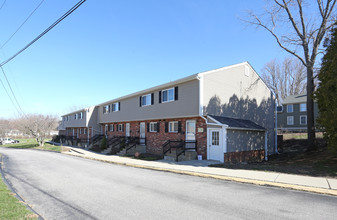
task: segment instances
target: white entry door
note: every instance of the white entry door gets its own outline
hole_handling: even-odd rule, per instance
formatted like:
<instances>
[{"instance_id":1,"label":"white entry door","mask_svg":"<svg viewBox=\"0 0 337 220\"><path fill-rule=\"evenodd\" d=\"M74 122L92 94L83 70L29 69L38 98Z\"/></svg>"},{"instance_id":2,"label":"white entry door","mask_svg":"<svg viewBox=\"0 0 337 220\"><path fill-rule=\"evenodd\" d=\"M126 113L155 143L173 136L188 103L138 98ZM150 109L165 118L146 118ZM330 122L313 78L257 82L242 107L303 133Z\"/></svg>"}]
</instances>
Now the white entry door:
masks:
<instances>
[{"instance_id":1,"label":"white entry door","mask_svg":"<svg viewBox=\"0 0 337 220\"><path fill-rule=\"evenodd\" d=\"M222 145L221 129L209 129L208 136L209 139L208 144L209 144L208 149L208 158L209 160L213 160L222 161L221 156L223 157L222 151L221 148Z\"/></svg>"},{"instance_id":2,"label":"white entry door","mask_svg":"<svg viewBox=\"0 0 337 220\"><path fill-rule=\"evenodd\" d=\"M186 123L186 142L191 141L195 141L196 139L196 121L194 120L187 120ZM186 148L196 149L195 148L195 143L186 143Z\"/></svg>"},{"instance_id":3,"label":"white entry door","mask_svg":"<svg viewBox=\"0 0 337 220\"><path fill-rule=\"evenodd\" d=\"M130 136L130 123L126 123L126 129L125 127L126 135L125 133L126 137L128 137Z\"/></svg>"},{"instance_id":4,"label":"white entry door","mask_svg":"<svg viewBox=\"0 0 337 220\"><path fill-rule=\"evenodd\" d=\"M141 122L140 125L140 144L145 144L145 133L146 129L145 126L145 122Z\"/></svg>"}]
</instances>

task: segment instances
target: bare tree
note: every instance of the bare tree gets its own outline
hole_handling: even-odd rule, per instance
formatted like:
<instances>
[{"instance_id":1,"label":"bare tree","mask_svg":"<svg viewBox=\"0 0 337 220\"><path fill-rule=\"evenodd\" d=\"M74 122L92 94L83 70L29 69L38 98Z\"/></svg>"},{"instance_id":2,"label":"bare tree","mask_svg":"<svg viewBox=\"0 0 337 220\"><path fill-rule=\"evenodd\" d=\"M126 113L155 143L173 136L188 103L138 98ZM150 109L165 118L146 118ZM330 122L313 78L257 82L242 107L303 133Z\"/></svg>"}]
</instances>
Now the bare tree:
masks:
<instances>
[{"instance_id":1,"label":"bare tree","mask_svg":"<svg viewBox=\"0 0 337 220\"><path fill-rule=\"evenodd\" d=\"M18 127L21 131L34 137L40 146L44 146L45 139L50 135L50 131L54 130L57 128L58 124L58 118L55 116L47 115L33 114L31 115L27 115L23 116L15 121L16 127Z\"/></svg>"},{"instance_id":2,"label":"bare tree","mask_svg":"<svg viewBox=\"0 0 337 220\"><path fill-rule=\"evenodd\" d=\"M336 20L336 10L335 6L337 0L316 0L315 6L311 3L315 1L293 0L272 0L270 6L265 8L265 14L259 15L249 11L250 19L245 22L247 22L258 27L261 27L269 32L275 39L278 45L287 52L299 59L306 68L307 80L307 112L308 140L309 150L315 149L315 135L314 116L312 95L314 91L314 67L318 53L322 40L327 32L333 25ZM300 48L302 52L297 51Z\"/></svg>"},{"instance_id":3,"label":"bare tree","mask_svg":"<svg viewBox=\"0 0 337 220\"><path fill-rule=\"evenodd\" d=\"M7 135L11 128L10 121L5 119L0 119L0 137L5 137Z\"/></svg>"},{"instance_id":4,"label":"bare tree","mask_svg":"<svg viewBox=\"0 0 337 220\"><path fill-rule=\"evenodd\" d=\"M287 58L281 63L275 60L273 60L267 63L262 70L261 76L270 89L275 93L279 106L284 98L290 95L296 95L305 92L306 86L306 72L305 68L300 61L291 58Z\"/></svg>"}]
</instances>

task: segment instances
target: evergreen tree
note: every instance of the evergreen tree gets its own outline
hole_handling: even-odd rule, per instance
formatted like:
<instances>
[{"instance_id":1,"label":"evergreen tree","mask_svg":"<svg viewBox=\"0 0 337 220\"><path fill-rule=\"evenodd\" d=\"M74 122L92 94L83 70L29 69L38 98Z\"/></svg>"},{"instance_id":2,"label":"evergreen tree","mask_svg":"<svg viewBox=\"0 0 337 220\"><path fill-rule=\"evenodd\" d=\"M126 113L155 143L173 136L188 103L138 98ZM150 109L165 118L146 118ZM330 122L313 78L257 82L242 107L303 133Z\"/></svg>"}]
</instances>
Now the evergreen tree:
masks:
<instances>
[{"instance_id":1,"label":"evergreen tree","mask_svg":"<svg viewBox=\"0 0 337 220\"><path fill-rule=\"evenodd\" d=\"M320 72L318 76L319 82L320 80L319 86L315 94L316 99L317 98L319 110L319 115L317 121L324 131L324 138L327 140L329 149L337 153L337 28L336 23L335 27L332 31L331 38L327 41L328 47L327 45L326 53L323 58L321 67Z\"/></svg>"}]
</instances>

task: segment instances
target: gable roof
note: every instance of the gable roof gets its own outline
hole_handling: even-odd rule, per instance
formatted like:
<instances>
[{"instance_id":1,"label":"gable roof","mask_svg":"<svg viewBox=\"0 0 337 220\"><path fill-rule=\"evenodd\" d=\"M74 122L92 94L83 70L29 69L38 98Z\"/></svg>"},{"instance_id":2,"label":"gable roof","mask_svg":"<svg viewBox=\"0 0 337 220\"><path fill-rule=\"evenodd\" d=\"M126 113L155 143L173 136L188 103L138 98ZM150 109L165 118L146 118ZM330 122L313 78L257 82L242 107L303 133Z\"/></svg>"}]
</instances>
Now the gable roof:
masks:
<instances>
[{"instance_id":1,"label":"gable roof","mask_svg":"<svg viewBox=\"0 0 337 220\"><path fill-rule=\"evenodd\" d=\"M302 103L306 103L307 95L304 93L305 94L293 95L288 96L284 99L282 104L287 104Z\"/></svg>"},{"instance_id":2,"label":"gable roof","mask_svg":"<svg viewBox=\"0 0 337 220\"><path fill-rule=\"evenodd\" d=\"M209 116L222 124L227 125L230 127L228 128L233 128L245 130L265 130L265 128L249 120L232 118L228 117L219 116L209 115Z\"/></svg>"}]
</instances>

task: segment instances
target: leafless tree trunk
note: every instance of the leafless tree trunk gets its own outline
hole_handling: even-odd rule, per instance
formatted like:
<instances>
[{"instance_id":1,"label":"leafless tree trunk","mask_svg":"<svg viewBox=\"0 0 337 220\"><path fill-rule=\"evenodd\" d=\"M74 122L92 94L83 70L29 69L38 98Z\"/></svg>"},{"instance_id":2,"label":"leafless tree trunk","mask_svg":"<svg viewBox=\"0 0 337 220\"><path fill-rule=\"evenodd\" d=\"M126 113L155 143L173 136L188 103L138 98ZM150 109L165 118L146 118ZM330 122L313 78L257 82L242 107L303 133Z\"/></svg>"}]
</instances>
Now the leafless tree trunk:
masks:
<instances>
[{"instance_id":1,"label":"leafless tree trunk","mask_svg":"<svg viewBox=\"0 0 337 220\"><path fill-rule=\"evenodd\" d=\"M18 127L21 131L34 137L40 146L44 146L44 144L46 137L50 135L50 131L54 130L56 129L58 124L58 120L56 116L33 114L31 115L27 115L23 116L15 121L16 127Z\"/></svg>"},{"instance_id":2,"label":"leafless tree trunk","mask_svg":"<svg viewBox=\"0 0 337 220\"><path fill-rule=\"evenodd\" d=\"M287 58L281 63L275 60L273 60L267 63L262 70L262 78L268 86L275 94L279 105L280 105L285 97L292 95L301 94L305 92L306 88L306 68L298 61L294 59Z\"/></svg>"},{"instance_id":3,"label":"leafless tree trunk","mask_svg":"<svg viewBox=\"0 0 337 220\"><path fill-rule=\"evenodd\" d=\"M258 15L252 12L248 12L251 18L245 22L263 28L266 30L273 36L280 47L300 60L306 68L307 76L307 111L308 141L309 149L312 150L316 148L315 143L315 134L314 115L312 95L314 91L314 67L319 48L324 37L327 32L333 25L336 20L336 10L335 6L337 0L316 0L315 5L312 5L311 1L297 0L273 0L271 6L265 9L265 13L262 15ZM302 53L297 51L298 48L302 48ZM318 10L312 10L315 6Z\"/></svg>"}]
</instances>

